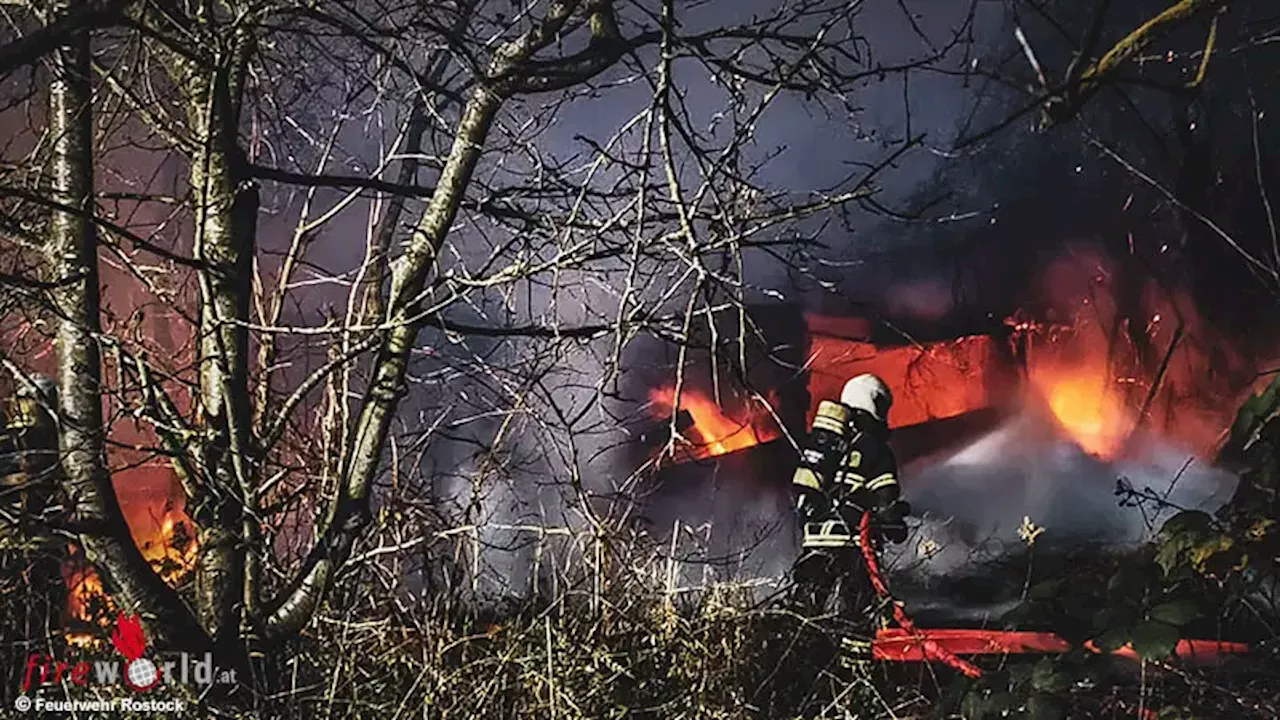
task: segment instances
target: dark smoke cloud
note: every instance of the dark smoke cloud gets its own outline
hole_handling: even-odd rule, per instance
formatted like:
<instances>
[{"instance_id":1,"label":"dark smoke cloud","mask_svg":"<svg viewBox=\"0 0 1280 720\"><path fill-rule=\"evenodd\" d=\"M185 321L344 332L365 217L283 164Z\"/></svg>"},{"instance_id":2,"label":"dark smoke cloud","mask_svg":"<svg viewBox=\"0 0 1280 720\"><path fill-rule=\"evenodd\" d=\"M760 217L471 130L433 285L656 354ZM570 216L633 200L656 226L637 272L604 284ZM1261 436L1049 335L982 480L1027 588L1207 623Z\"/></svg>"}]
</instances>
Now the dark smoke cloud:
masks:
<instances>
[{"instance_id":1,"label":"dark smoke cloud","mask_svg":"<svg viewBox=\"0 0 1280 720\"><path fill-rule=\"evenodd\" d=\"M1278 109L1274 53L1259 48L1217 55L1203 90L1196 95L1129 86L1099 94L1074 122L1041 134L1033 127L1039 116L1032 111L986 139L948 152L933 165L933 175L909 190L902 210L919 214L896 220L865 219L839 248L854 272L843 266L826 273L836 290L827 294L805 284L815 305L838 309L857 301L876 306L905 323L912 319L910 308L885 306L894 285L930 281L955 288L948 320L956 328L975 332L1013 311L1024 298L1037 267L1068 241L1103 242L1114 255L1135 253L1147 269L1194 290L1198 304L1216 321L1227 323L1241 342L1253 342L1259 328L1258 306L1269 301L1238 254L1211 231L1182 212L1165 196L1104 152L1098 144L1114 147L1124 160L1208 216L1249 249L1265 253L1271 234L1256 178L1254 132L1258 133L1266 183L1274 195L1270 148L1280 139L1273 119ZM1013 36L1015 27L1023 28L1043 65L1060 72L1070 60L1073 43L1082 36L1093 6L1087 3L1041 3L1058 22L1049 24L1029 3L1011 2L987 31L989 42L977 56L979 71L1030 81L1032 72ZM935 113L955 120L947 139L979 137L1024 107L1029 97L1023 89L976 77L963 82L965 93L937 96ZM1268 3L1258 1L1233 4L1231 20L1223 22L1218 47L1238 47L1247 34L1275 24ZM1110 43L1169 5L1156 0L1111 5L1103 43ZM1172 85L1187 81L1177 70L1194 70L1195 62L1148 63L1147 68ZM1165 45L1185 54L1201 49L1204 28L1176 34ZM1240 287L1242 292L1227 299L1222 286Z\"/></svg>"}]
</instances>

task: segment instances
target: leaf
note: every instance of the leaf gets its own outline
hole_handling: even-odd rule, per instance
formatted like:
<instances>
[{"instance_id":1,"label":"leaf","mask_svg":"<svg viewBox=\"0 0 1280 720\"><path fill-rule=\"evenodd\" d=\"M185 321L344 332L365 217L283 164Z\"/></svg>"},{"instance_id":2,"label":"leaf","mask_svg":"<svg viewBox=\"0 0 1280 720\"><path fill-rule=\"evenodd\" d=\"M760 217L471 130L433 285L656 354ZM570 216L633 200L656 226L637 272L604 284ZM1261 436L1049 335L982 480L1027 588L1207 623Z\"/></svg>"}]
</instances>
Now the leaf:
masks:
<instances>
[{"instance_id":1,"label":"leaf","mask_svg":"<svg viewBox=\"0 0 1280 720\"><path fill-rule=\"evenodd\" d=\"M1134 609L1126 606L1117 606L1113 605L1098 610L1092 617L1093 629L1100 634L1114 628L1130 626L1137 618Z\"/></svg>"},{"instance_id":2,"label":"leaf","mask_svg":"<svg viewBox=\"0 0 1280 720\"><path fill-rule=\"evenodd\" d=\"M962 706L965 698L970 692L975 683L957 673L957 677L951 679L951 681L942 689L942 693L939 699L942 705L950 707Z\"/></svg>"},{"instance_id":3,"label":"leaf","mask_svg":"<svg viewBox=\"0 0 1280 720\"><path fill-rule=\"evenodd\" d=\"M1044 657L1037 662L1034 668L1032 676L1032 685L1037 689L1043 689L1050 684L1052 678L1055 672L1055 667L1053 661L1048 657Z\"/></svg>"},{"instance_id":4,"label":"leaf","mask_svg":"<svg viewBox=\"0 0 1280 720\"><path fill-rule=\"evenodd\" d=\"M965 695L961 703L961 714L967 720L978 720L984 716L984 712L987 705L986 699L979 692L970 692Z\"/></svg>"},{"instance_id":5,"label":"leaf","mask_svg":"<svg viewBox=\"0 0 1280 720\"><path fill-rule=\"evenodd\" d=\"M1108 579L1107 590L1109 594L1116 594L1121 589L1126 579L1125 575L1125 571L1122 569L1110 575L1112 576Z\"/></svg>"},{"instance_id":6,"label":"leaf","mask_svg":"<svg viewBox=\"0 0 1280 720\"><path fill-rule=\"evenodd\" d=\"M1130 565L1123 565L1110 578L1107 588L1109 594L1123 599L1127 599L1140 594L1146 583L1140 570Z\"/></svg>"},{"instance_id":7,"label":"leaf","mask_svg":"<svg viewBox=\"0 0 1280 720\"><path fill-rule=\"evenodd\" d=\"M1112 653L1123 647L1130 642L1131 636L1130 630L1128 626L1116 626L1106 630L1097 638L1095 642L1099 649L1107 653Z\"/></svg>"},{"instance_id":8,"label":"leaf","mask_svg":"<svg viewBox=\"0 0 1280 720\"><path fill-rule=\"evenodd\" d=\"M1203 511L1183 511L1172 517L1161 526L1160 534L1170 537L1189 533L1200 534L1208 533L1213 530L1214 524L1212 517Z\"/></svg>"},{"instance_id":9,"label":"leaf","mask_svg":"<svg viewBox=\"0 0 1280 720\"><path fill-rule=\"evenodd\" d=\"M1277 396L1280 392L1280 375L1269 384L1263 392L1246 400L1241 406L1231 429L1231 444L1241 445L1246 442L1256 429L1258 424L1274 411L1277 405Z\"/></svg>"},{"instance_id":10,"label":"leaf","mask_svg":"<svg viewBox=\"0 0 1280 720\"><path fill-rule=\"evenodd\" d=\"M1180 634L1177 628L1169 624L1154 620L1143 623L1134 628L1132 635L1132 643L1135 651L1145 658L1150 659L1167 659L1174 651L1180 638Z\"/></svg>"},{"instance_id":11,"label":"leaf","mask_svg":"<svg viewBox=\"0 0 1280 720\"><path fill-rule=\"evenodd\" d=\"M1260 518L1253 523L1245 532L1245 538L1252 542L1259 542L1264 540L1267 536L1272 528L1277 525L1277 521L1270 518Z\"/></svg>"},{"instance_id":12,"label":"leaf","mask_svg":"<svg viewBox=\"0 0 1280 720\"><path fill-rule=\"evenodd\" d=\"M1013 627L1021 627L1038 623L1044 618L1044 609L1032 602L1024 602L1019 604L1002 616L1001 620L1005 625Z\"/></svg>"},{"instance_id":13,"label":"leaf","mask_svg":"<svg viewBox=\"0 0 1280 720\"><path fill-rule=\"evenodd\" d=\"M1175 540L1170 540L1160 545L1154 559L1164 572L1166 576L1171 574L1178 565L1185 551L1189 549L1189 543L1181 537Z\"/></svg>"},{"instance_id":14,"label":"leaf","mask_svg":"<svg viewBox=\"0 0 1280 720\"><path fill-rule=\"evenodd\" d=\"M997 717L1001 717L1013 709L1015 705L1014 698L1009 692L998 692L991 696L987 701L985 705L984 711Z\"/></svg>"},{"instance_id":15,"label":"leaf","mask_svg":"<svg viewBox=\"0 0 1280 720\"><path fill-rule=\"evenodd\" d=\"M1041 679L1041 682L1033 685L1035 689L1042 692L1053 693L1059 692L1067 689L1071 684L1071 679L1067 674L1060 672L1056 672L1046 677Z\"/></svg>"},{"instance_id":16,"label":"leaf","mask_svg":"<svg viewBox=\"0 0 1280 720\"><path fill-rule=\"evenodd\" d=\"M1211 558L1219 554L1232 550L1235 544L1231 536L1219 535L1210 538L1206 541L1191 548L1190 557L1191 562L1198 571L1205 572Z\"/></svg>"},{"instance_id":17,"label":"leaf","mask_svg":"<svg viewBox=\"0 0 1280 720\"><path fill-rule=\"evenodd\" d=\"M1194 601L1187 599L1182 599L1164 603L1152 608L1149 614L1149 618L1177 627L1183 627L1200 617L1200 613Z\"/></svg>"}]
</instances>

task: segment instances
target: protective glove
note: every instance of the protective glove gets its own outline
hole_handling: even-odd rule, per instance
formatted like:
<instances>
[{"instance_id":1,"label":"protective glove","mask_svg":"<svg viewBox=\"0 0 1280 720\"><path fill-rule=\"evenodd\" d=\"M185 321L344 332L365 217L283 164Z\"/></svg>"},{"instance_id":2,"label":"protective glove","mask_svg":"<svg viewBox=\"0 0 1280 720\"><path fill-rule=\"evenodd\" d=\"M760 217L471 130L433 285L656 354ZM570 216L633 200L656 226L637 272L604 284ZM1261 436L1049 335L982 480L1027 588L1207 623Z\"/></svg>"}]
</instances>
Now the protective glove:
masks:
<instances>
[{"instance_id":1,"label":"protective glove","mask_svg":"<svg viewBox=\"0 0 1280 720\"><path fill-rule=\"evenodd\" d=\"M797 494L796 509L797 520L802 524L820 521L830 514L830 502L823 492L815 491L802 491Z\"/></svg>"},{"instance_id":2,"label":"protective glove","mask_svg":"<svg viewBox=\"0 0 1280 720\"><path fill-rule=\"evenodd\" d=\"M911 506L904 501L896 501L890 505L877 509L872 515L872 526L882 538L894 544L900 544L906 541L909 532L904 518L911 513Z\"/></svg>"}]
</instances>

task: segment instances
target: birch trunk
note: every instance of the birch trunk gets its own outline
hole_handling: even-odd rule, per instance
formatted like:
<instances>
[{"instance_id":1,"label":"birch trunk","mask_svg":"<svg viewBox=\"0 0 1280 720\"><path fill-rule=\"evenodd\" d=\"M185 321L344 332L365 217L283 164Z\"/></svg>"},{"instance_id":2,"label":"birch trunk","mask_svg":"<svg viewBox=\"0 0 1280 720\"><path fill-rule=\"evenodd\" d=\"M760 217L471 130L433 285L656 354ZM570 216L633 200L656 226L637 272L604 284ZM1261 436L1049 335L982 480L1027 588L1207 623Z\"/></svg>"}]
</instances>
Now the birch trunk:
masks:
<instances>
[{"instance_id":1,"label":"birch trunk","mask_svg":"<svg viewBox=\"0 0 1280 720\"><path fill-rule=\"evenodd\" d=\"M94 180L92 98L89 31L80 31L53 55L54 77L50 89L49 121L53 152L53 197L58 209L53 214L47 251L52 280L57 285L51 294L56 310L57 394L62 480L71 505L73 521L89 561L98 568L123 610L141 615L153 646L202 647L204 635L177 594L151 569L132 540L114 491L106 461L101 388L101 360L97 337L101 333L97 246L93 212Z\"/></svg>"},{"instance_id":2,"label":"birch trunk","mask_svg":"<svg viewBox=\"0 0 1280 720\"><path fill-rule=\"evenodd\" d=\"M246 559L258 533L245 511L253 497L251 418L248 378L249 339L247 330L258 202L255 188L243 182L243 160L238 143L238 102L233 70L221 69L211 75L197 69L191 76L190 114L203 144L191 162L191 184L196 201L196 233L194 256L200 262L199 405L205 436L200 453L205 485L196 510L200 551L197 569L197 610L201 623L216 643L239 641L242 613L252 613L253 582L245 580L252 569Z\"/></svg>"}]
</instances>

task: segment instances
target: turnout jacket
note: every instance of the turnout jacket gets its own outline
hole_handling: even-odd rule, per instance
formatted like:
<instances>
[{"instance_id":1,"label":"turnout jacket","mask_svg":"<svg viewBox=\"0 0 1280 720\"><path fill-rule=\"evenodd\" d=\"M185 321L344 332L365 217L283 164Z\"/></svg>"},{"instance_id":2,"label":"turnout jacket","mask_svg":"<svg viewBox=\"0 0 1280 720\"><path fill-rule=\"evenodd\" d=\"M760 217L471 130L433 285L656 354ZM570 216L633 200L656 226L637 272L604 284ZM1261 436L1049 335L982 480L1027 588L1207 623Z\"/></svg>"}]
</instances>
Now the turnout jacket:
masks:
<instances>
[{"instance_id":1,"label":"turnout jacket","mask_svg":"<svg viewBox=\"0 0 1280 720\"><path fill-rule=\"evenodd\" d=\"M803 544L805 548L836 548L856 546L860 520L865 511L872 511L878 517L891 512L900 496L896 458L887 444L888 428L865 411L844 408L848 417L842 434L844 439L834 457L823 462L818 455L832 453L833 447L829 442L815 453L816 436L825 429L832 432L835 428L831 417L818 417L793 480L798 496L798 510L803 528Z\"/></svg>"}]
</instances>

